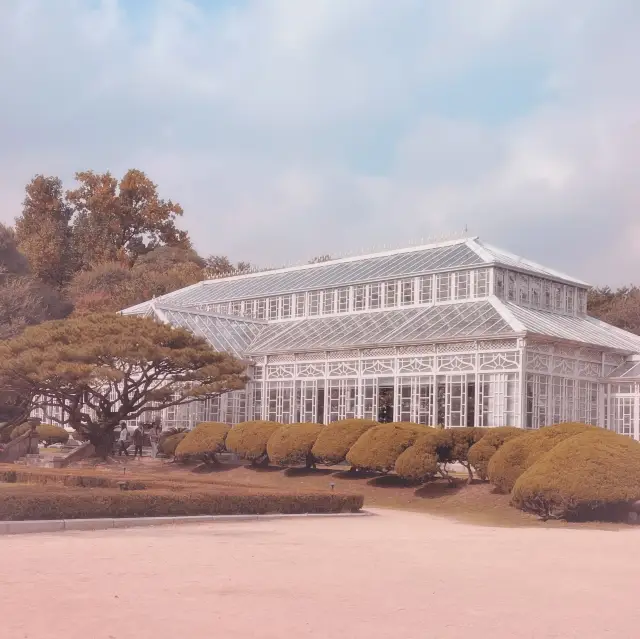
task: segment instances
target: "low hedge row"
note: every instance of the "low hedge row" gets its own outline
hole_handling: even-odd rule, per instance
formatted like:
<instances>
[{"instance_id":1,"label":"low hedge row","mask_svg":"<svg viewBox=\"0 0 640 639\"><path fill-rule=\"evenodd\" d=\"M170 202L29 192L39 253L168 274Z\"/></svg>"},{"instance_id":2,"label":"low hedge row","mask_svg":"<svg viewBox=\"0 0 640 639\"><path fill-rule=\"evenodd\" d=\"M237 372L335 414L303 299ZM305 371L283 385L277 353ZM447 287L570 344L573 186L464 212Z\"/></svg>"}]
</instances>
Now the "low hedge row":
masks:
<instances>
[{"instance_id":1,"label":"low hedge row","mask_svg":"<svg viewBox=\"0 0 640 639\"><path fill-rule=\"evenodd\" d=\"M209 492L195 492L176 496L171 490L155 490L131 492L97 488L92 489L50 488L45 491L32 486L0 486L0 520L36 520L59 519L209 515L262 514L280 513L286 514L357 512L363 507L363 496L327 493L293 494L217 494Z\"/></svg>"},{"instance_id":2,"label":"low hedge row","mask_svg":"<svg viewBox=\"0 0 640 639\"><path fill-rule=\"evenodd\" d=\"M87 472L83 473L79 471L71 473L66 470L45 470L34 468L26 468L22 469L18 466L3 465L0 469L0 483L14 483L34 485L64 486L86 488L119 488L119 484L122 480L126 480L130 490L143 490L147 485L142 481L128 477L113 477Z\"/></svg>"}]
</instances>

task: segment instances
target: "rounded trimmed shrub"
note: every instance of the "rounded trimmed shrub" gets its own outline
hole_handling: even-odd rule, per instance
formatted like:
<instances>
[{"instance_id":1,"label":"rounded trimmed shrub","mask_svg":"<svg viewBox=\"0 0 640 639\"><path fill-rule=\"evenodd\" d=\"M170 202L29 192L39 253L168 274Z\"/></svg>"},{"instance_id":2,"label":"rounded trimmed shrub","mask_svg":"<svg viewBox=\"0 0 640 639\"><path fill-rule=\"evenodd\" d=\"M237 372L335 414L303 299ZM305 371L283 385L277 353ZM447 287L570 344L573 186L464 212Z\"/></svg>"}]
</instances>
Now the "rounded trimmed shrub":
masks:
<instances>
[{"instance_id":1,"label":"rounded trimmed shrub","mask_svg":"<svg viewBox=\"0 0 640 639\"><path fill-rule=\"evenodd\" d=\"M481 428L471 427L453 427L445 429L435 429L431 432L420 436L413 445L403 452L398 458L395 465L395 472L402 477L416 481L426 481L431 479L438 473L448 478L446 466L451 463L459 463L467 469L470 481L472 476L468 460L468 450L485 434Z\"/></svg>"},{"instance_id":2,"label":"rounded trimmed shrub","mask_svg":"<svg viewBox=\"0 0 640 639\"><path fill-rule=\"evenodd\" d=\"M512 504L522 510L536 514L545 519L591 520L620 520L627 516L631 503L640 499L640 444L628 437L598 428L577 434L557 444L539 459L518 478L512 491Z\"/></svg>"},{"instance_id":3,"label":"rounded trimmed shrub","mask_svg":"<svg viewBox=\"0 0 640 639\"><path fill-rule=\"evenodd\" d=\"M175 450L175 457L181 461L191 461L200 460L206 463L217 462L216 454L225 450L225 441L227 434L230 429L229 425L217 422L203 422L198 424L191 431L187 432L185 437L179 442Z\"/></svg>"},{"instance_id":4,"label":"rounded trimmed shrub","mask_svg":"<svg viewBox=\"0 0 640 639\"><path fill-rule=\"evenodd\" d=\"M158 446L160 452L165 455L172 457L175 455L176 449L180 442L186 437L187 433L185 430L180 432L176 432L160 439Z\"/></svg>"},{"instance_id":5,"label":"rounded trimmed shrub","mask_svg":"<svg viewBox=\"0 0 640 639\"><path fill-rule=\"evenodd\" d=\"M47 446L54 444L65 444L69 439L69 433L63 428L59 426L50 424L39 424L36 429L40 441L41 441Z\"/></svg>"},{"instance_id":6,"label":"rounded trimmed shrub","mask_svg":"<svg viewBox=\"0 0 640 639\"><path fill-rule=\"evenodd\" d=\"M233 426L227 435L226 444L227 450L236 454L241 458L251 460L252 464L260 461L268 461L267 454L267 443L272 434L283 425L277 422L256 420L244 422Z\"/></svg>"},{"instance_id":7,"label":"rounded trimmed shrub","mask_svg":"<svg viewBox=\"0 0 640 639\"><path fill-rule=\"evenodd\" d=\"M30 431L31 430L31 426L28 421L14 427L10 434L10 440L13 440Z\"/></svg>"},{"instance_id":8,"label":"rounded trimmed shrub","mask_svg":"<svg viewBox=\"0 0 640 639\"><path fill-rule=\"evenodd\" d=\"M315 460L311 451L320 433L324 428L322 424L312 423L297 423L281 426L273 432L267 443L267 456L274 463L281 466L295 466L304 465L308 467L315 467Z\"/></svg>"},{"instance_id":9,"label":"rounded trimmed shrub","mask_svg":"<svg viewBox=\"0 0 640 639\"><path fill-rule=\"evenodd\" d=\"M520 428L508 426L489 428L482 429L486 433L481 439L470 447L467 457L470 465L480 479L486 480L488 476L488 465L491 458L500 447L506 442L515 437L517 437L529 432Z\"/></svg>"},{"instance_id":10,"label":"rounded trimmed shrub","mask_svg":"<svg viewBox=\"0 0 640 639\"><path fill-rule=\"evenodd\" d=\"M317 462L327 465L339 464L344 461L348 452L358 439L362 435L372 427L379 425L377 421L362 419L346 419L334 422L325 426L320 433L311 451Z\"/></svg>"},{"instance_id":11,"label":"rounded trimmed shrub","mask_svg":"<svg viewBox=\"0 0 640 639\"><path fill-rule=\"evenodd\" d=\"M489 480L499 492L508 493L512 490L518 478L541 457L559 443L580 433L596 429L596 427L575 423L564 423L553 426L543 427L507 441L491 458L488 465L488 476Z\"/></svg>"},{"instance_id":12,"label":"rounded trimmed shrub","mask_svg":"<svg viewBox=\"0 0 640 639\"><path fill-rule=\"evenodd\" d=\"M397 459L406 449L413 445L420 435L424 435L428 426L407 422L380 424L369 429L357 440L346 455L347 461L353 466L360 469L376 471L386 473L393 470Z\"/></svg>"},{"instance_id":13,"label":"rounded trimmed shrub","mask_svg":"<svg viewBox=\"0 0 640 639\"><path fill-rule=\"evenodd\" d=\"M440 459L444 451L448 454L451 449L452 439L447 430L434 428L432 432L419 435L414 444L405 449L397 458L394 469L399 476L410 481L424 482L432 479L441 470Z\"/></svg>"}]
</instances>

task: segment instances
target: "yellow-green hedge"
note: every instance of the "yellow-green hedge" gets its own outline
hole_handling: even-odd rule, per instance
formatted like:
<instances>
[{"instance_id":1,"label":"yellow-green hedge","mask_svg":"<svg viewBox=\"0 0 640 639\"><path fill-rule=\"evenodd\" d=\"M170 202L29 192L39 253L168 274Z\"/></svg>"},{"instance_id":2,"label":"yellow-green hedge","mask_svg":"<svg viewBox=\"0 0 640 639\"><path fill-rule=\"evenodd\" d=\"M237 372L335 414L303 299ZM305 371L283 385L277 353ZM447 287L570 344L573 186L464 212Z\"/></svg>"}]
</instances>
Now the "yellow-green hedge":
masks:
<instances>
[{"instance_id":1,"label":"yellow-green hedge","mask_svg":"<svg viewBox=\"0 0 640 639\"><path fill-rule=\"evenodd\" d=\"M186 437L187 433L186 431L171 434L166 437L161 438L159 442L159 451L165 455L172 457L175 455L176 449L180 442Z\"/></svg>"},{"instance_id":2,"label":"yellow-green hedge","mask_svg":"<svg viewBox=\"0 0 640 639\"><path fill-rule=\"evenodd\" d=\"M315 459L320 463L328 465L338 464L344 461L348 452L362 434L379 423L375 421L363 419L346 419L331 423L324 427L320 433L311 451Z\"/></svg>"},{"instance_id":3,"label":"yellow-green hedge","mask_svg":"<svg viewBox=\"0 0 640 639\"><path fill-rule=\"evenodd\" d=\"M630 502L640 500L640 444L630 438L600 429L577 434L557 444L549 451L543 455L518 478L512 492L512 504L519 508L538 515L543 518L559 518L573 520L618 520L626 517Z\"/></svg>"},{"instance_id":4,"label":"yellow-green hedge","mask_svg":"<svg viewBox=\"0 0 640 639\"><path fill-rule=\"evenodd\" d=\"M259 460L267 455L267 443L273 432L282 426L278 422L256 420L244 422L233 426L227 435L226 442L226 448L231 452L236 453L239 457L253 461Z\"/></svg>"},{"instance_id":5,"label":"yellow-green hedge","mask_svg":"<svg viewBox=\"0 0 640 639\"><path fill-rule=\"evenodd\" d=\"M491 458L488 465L488 476L489 480L499 492L508 493L512 490L518 478L541 457L559 443L580 433L595 429L595 427L576 423L564 423L553 426L543 427L507 441Z\"/></svg>"},{"instance_id":6,"label":"yellow-green hedge","mask_svg":"<svg viewBox=\"0 0 640 639\"><path fill-rule=\"evenodd\" d=\"M38 435L38 440L48 445L59 443L65 444L69 438L68 432L63 428L59 426L51 424L40 424L35 428ZM10 435L11 440L15 439L31 430L31 426L27 421L13 429Z\"/></svg>"},{"instance_id":7,"label":"yellow-green hedge","mask_svg":"<svg viewBox=\"0 0 640 639\"><path fill-rule=\"evenodd\" d=\"M311 451L315 442L323 428L322 424L310 423L296 423L282 426L273 432L267 443L267 453L271 462L283 466L296 466L300 465L311 466L315 464Z\"/></svg>"},{"instance_id":8,"label":"yellow-green hedge","mask_svg":"<svg viewBox=\"0 0 640 639\"><path fill-rule=\"evenodd\" d=\"M355 512L363 507L363 497L359 495L332 493L278 493L263 491L215 493L211 491L177 493L170 489L160 490L126 491L96 488L43 487L16 484L9 486L0 486L0 520L36 520L168 516L252 514L285 513L289 514Z\"/></svg>"},{"instance_id":9,"label":"yellow-green hedge","mask_svg":"<svg viewBox=\"0 0 640 639\"><path fill-rule=\"evenodd\" d=\"M399 422L380 424L369 429L356 441L347 454L346 459L353 466L360 469L382 472L392 471L400 454L412 445L421 434L425 434L425 430L429 427L409 422Z\"/></svg>"},{"instance_id":10,"label":"yellow-green hedge","mask_svg":"<svg viewBox=\"0 0 640 639\"><path fill-rule=\"evenodd\" d=\"M201 460L206 462L215 461L215 455L225 450L225 439L230 428L227 424L215 422L204 422L198 424L190 431L186 435L178 444L175 450L175 455L178 460L185 461L192 461Z\"/></svg>"},{"instance_id":11,"label":"yellow-green hedge","mask_svg":"<svg viewBox=\"0 0 640 639\"><path fill-rule=\"evenodd\" d=\"M529 432L520 428L508 426L503 427L485 428L486 434L468 450L468 461L478 477L483 480L486 480L488 475L488 465L491 458L495 453L503 444L511 439L522 435Z\"/></svg>"}]
</instances>

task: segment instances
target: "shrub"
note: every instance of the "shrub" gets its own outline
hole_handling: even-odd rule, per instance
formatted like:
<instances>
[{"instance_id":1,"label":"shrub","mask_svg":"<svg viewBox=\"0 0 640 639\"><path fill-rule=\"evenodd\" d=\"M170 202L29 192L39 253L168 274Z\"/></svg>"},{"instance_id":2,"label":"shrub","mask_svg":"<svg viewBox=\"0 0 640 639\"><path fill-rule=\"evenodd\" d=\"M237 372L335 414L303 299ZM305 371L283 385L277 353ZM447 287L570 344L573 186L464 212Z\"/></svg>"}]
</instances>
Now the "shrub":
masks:
<instances>
[{"instance_id":1,"label":"shrub","mask_svg":"<svg viewBox=\"0 0 640 639\"><path fill-rule=\"evenodd\" d=\"M565 423L539 429L511 439L504 444L491 458L488 467L488 473L489 481L496 487L499 492L509 493L522 473L530 467L547 452L560 442L576 435L596 428L585 424Z\"/></svg>"},{"instance_id":2,"label":"shrub","mask_svg":"<svg viewBox=\"0 0 640 639\"><path fill-rule=\"evenodd\" d=\"M56 443L66 443L69 438L68 432L62 427L50 424L39 424L36 428L38 439L46 445L50 445ZM13 440L30 431L32 429L28 421L15 427L10 434L10 439Z\"/></svg>"},{"instance_id":3,"label":"shrub","mask_svg":"<svg viewBox=\"0 0 640 639\"><path fill-rule=\"evenodd\" d=\"M237 454L240 458L251 460L252 463L263 462L268 462L267 451L267 443L273 432L282 426L279 423L270 421L261 421L249 421L238 424L232 427L227 436L226 443L227 450Z\"/></svg>"},{"instance_id":4,"label":"shrub","mask_svg":"<svg viewBox=\"0 0 640 639\"><path fill-rule=\"evenodd\" d=\"M385 473L393 469L400 454L412 445L420 435L425 435L426 426L407 422L390 423L380 424L369 429L357 440L347 454L346 459L353 466L360 469L377 471Z\"/></svg>"},{"instance_id":5,"label":"shrub","mask_svg":"<svg viewBox=\"0 0 640 639\"><path fill-rule=\"evenodd\" d=\"M511 439L522 435L529 432L517 427L504 426L500 427L485 429L485 435L469 449L467 457L470 465L480 479L486 480L488 476L488 465L491 458L494 454L503 444Z\"/></svg>"},{"instance_id":6,"label":"shrub","mask_svg":"<svg viewBox=\"0 0 640 639\"><path fill-rule=\"evenodd\" d=\"M30 431L32 426L27 422L25 422L12 429L10 436L10 440L13 440Z\"/></svg>"},{"instance_id":7,"label":"shrub","mask_svg":"<svg viewBox=\"0 0 640 639\"><path fill-rule=\"evenodd\" d=\"M63 428L59 426L50 424L39 424L36 429L40 441L41 441L47 446L54 444L66 444L69 438L69 433Z\"/></svg>"},{"instance_id":8,"label":"shrub","mask_svg":"<svg viewBox=\"0 0 640 639\"><path fill-rule=\"evenodd\" d=\"M483 429L471 427L455 427L446 429L433 429L429 432L420 436L413 445L403 452L398 458L395 465L395 472L402 477L417 481L426 481L438 474L448 478L447 465L451 463L461 463L467 470L471 481L472 475L467 458L470 447L484 435Z\"/></svg>"},{"instance_id":9,"label":"shrub","mask_svg":"<svg viewBox=\"0 0 640 639\"><path fill-rule=\"evenodd\" d=\"M159 441L159 449L162 454L172 457L175 455L176 449L182 440L186 437L187 433L186 431L171 434L166 437L162 437Z\"/></svg>"},{"instance_id":10,"label":"shrub","mask_svg":"<svg viewBox=\"0 0 640 639\"><path fill-rule=\"evenodd\" d=\"M184 438L179 442L175 450L175 457L181 461L189 461L200 460L206 463L217 463L216 454L225 450L225 439L230 428L227 424L215 422L203 422L196 425L194 429L188 432Z\"/></svg>"},{"instance_id":11,"label":"shrub","mask_svg":"<svg viewBox=\"0 0 640 639\"><path fill-rule=\"evenodd\" d=\"M629 510L630 503L640 499L640 444L630 438L607 431L599 429L580 433L559 443L527 469L516 481L512 495L512 504L521 509L536 514L545 519L558 518L573 520L605 519L617 520L626 516Z\"/></svg>"},{"instance_id":12,"label":"shrub","mask_svg":"<svg viewBox=\"0 0 640 639\"><path fill-rule=\"evenodd\" d=\"M311 452L316 460L323 464L329 465L338 464L344 461L348 452L362 434L374 426L379 425L377 421L362 419L346 419L331 423L323 428L318 437Z\"/></svg>"},{"instance_id":13,"label":"shrub","mask_svg":"<svg viewBox=\"0 0 640 639\"><path fill-rule=\"evenodd\" d=\"M321 431L324 427L320 424L312 423L297 423L282 426L273 432L267 443L267 453L269 458L273 463L283 466L291 466L304 465L308 467L315 467L315 460L311 451Z\"/></svg>"},{"instance_id":14,"label":"shrub","mask_svg":"<svg viewBox=\"0 0 640 639\"><path fill-rule=\"evenodd\" d=\"M122 491L111 489L92 489L22 486L18 484L1 487L0 520L34 520L168 516L290 513L322 513L355 512L363 507L362 495L330 493L273 493L265 491L216 493L209 491L175 493L171 490Z\"/></svg>"}]
</instances>

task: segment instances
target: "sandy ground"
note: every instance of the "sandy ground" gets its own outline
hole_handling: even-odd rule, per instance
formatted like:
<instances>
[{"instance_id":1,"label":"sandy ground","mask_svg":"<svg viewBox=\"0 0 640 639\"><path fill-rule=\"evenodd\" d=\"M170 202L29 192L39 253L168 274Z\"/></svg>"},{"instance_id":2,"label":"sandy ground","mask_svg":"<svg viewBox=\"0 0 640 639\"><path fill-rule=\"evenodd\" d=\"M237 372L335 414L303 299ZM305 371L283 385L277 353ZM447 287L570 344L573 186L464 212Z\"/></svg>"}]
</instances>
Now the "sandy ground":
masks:
<instances>
[{"instance_id":1,"label":"sandy ground","mask_svg":"<svg viewBox=\"0 0 640 639\"><path fill-rule=\"evenodd\" d=\"M378 511L375 517L221 523L92 532L73 532L0 537L0 637L10 639L170 639L233 638L280 639L286 637L435 639L604 638L640 636L640 576L637 553L640 531L631 528L622 531L561 529L495 528L458 523L421 513Z\"/></svg>"}]
</instances>

